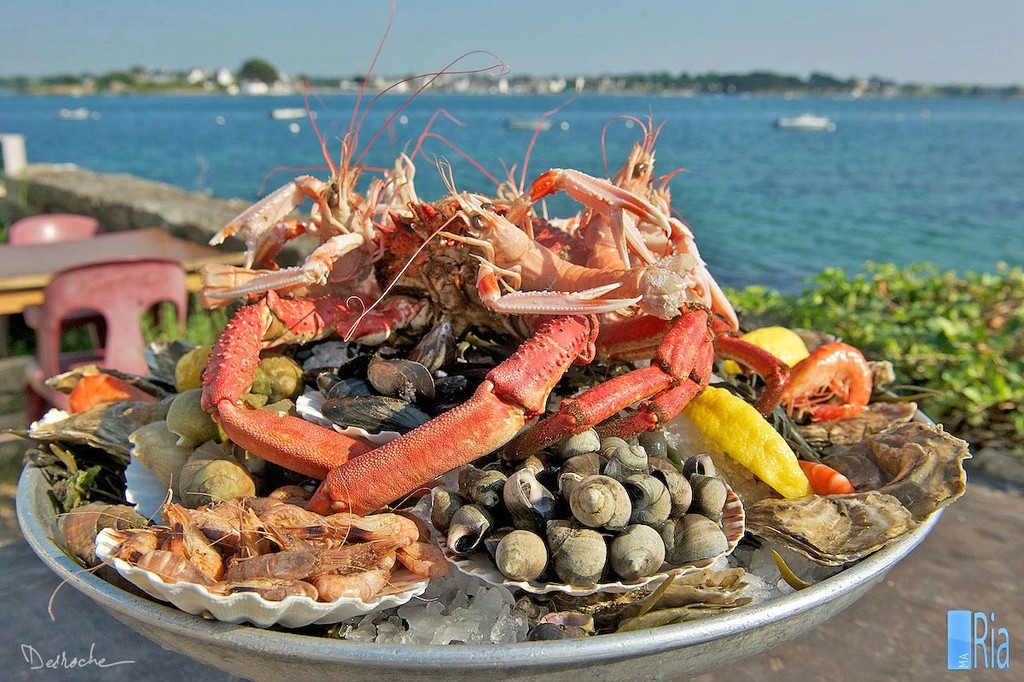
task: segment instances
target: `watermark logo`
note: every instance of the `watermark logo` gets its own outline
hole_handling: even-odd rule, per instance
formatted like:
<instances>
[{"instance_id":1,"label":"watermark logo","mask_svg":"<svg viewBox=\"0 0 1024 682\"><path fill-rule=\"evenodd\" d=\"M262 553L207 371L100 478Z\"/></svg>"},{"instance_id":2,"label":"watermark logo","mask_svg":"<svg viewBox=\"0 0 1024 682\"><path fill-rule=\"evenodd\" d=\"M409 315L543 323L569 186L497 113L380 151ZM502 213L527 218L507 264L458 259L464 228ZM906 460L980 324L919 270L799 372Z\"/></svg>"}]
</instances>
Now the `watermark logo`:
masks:
<instances>
[{"instance_id":1,"label":"watermark logo","mask_svg":"<svg viewBox=\"0 0 1024 682\"><path fill-rule=\"evenodd\" d=\"M992 669L1008 669L1010 664L1010 639L1008 631L1003 627L996 627L996 613L975 612L968 610L948 610L947 615L947 669L952 670L967 670L979 668Z\"/></svg>"}]
</instances>

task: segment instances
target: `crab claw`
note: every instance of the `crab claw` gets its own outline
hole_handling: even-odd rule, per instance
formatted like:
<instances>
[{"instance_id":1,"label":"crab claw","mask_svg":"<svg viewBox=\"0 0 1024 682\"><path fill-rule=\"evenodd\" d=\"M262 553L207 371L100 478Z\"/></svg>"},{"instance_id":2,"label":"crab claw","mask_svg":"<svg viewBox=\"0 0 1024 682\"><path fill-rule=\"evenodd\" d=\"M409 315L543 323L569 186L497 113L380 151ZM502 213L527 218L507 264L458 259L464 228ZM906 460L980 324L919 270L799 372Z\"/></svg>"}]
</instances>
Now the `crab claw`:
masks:
<instances>
[{"instance_id":1,"label":"crab claw","mask_svg":"<svg viewBox=\"0 0 1024 682\"><path fill-rule=\"evenodd\" d=\"M597 326L593 317L567 316L548 320L510 357L490 371L469 400L397 439L341 465L330 472L307 505L308 510L322 514L334 511L350 511L362 514L398 500L437 476L474 460L502 446L520 430L526 421L543 412L550 391L573 362L586 361L593 357Z\"/></svg>"}]
</instances>

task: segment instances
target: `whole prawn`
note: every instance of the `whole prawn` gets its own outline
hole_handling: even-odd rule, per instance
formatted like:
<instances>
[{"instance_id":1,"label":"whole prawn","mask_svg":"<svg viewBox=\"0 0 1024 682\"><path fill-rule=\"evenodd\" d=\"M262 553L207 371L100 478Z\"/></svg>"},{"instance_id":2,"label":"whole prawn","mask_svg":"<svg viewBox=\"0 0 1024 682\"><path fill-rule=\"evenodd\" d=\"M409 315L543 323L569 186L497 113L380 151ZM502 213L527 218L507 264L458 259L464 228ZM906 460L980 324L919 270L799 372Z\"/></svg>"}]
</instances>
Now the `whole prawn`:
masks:
<instances>
[{"instance_id":1,"label":"whole prawn","mask_svg":"<svg viewBox=\"0 0 1024 682\"><path fill-rule=\"evenodd\" d=\"M862 412L870 399L873 383L871 369L863 355L856 347L840 342L821 345L792 369L789 383L782 395L781 402L789 414L806 413L815 421L849 418Z\"/></svg>"}]
</instances>

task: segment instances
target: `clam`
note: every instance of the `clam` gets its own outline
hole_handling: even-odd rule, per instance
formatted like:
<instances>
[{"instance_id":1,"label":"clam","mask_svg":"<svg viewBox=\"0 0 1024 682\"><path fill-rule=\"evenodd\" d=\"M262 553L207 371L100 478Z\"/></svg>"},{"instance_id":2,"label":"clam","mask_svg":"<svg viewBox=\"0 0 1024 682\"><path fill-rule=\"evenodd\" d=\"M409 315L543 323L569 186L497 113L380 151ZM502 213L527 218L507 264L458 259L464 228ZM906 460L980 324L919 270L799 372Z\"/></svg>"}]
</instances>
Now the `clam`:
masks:
<instances>
[{"instance_id":1,"label":"clam","mask_svg":"<svg viewBox=\"0 0 1024 682\"><path fill-rule=\"evenodd\" d=\"M483 539L494 526L493 518L486 508L477 504L466 504L457 509L451 519L448 530L446 542L448 548L453 552L459 555L465 555L475 550Z\"/></svg>"},{"instance_id":2,"label":"clam","mask_svg":"<svg viewBox=\"0 0 1024 682\"><path fill-rule=\"evenodd\" d=\"M648 457L646 452L640 445L631 445L621 438L615 437L608 437L602 440L601 454L609 459L602 470L605 475L621 481L631 475L648 473Z\"/></svg>"},{"instance_id":3,"label":"clam","mask_svg":"<svg viewBox=\"0 0 1024 682\"><path fill-rule=\"evenodd\" d=\"M718 473L711 456L707 454L699 454L687 458L683 464L682 471L683 475L688 478L696 473L705 476L717 476Z\"/></svg>"},{"instance_id":4,"label":"clam","mask_svg":"<svg viewBox=\"0 0 1024 682\"><path fill-rule=\"evenodd\" d=\"M367 371L367 380L382 395L412 402L418 398L430 402L434 401L435 389L433 378L429 370L421 364L412 360L374 358L369 365Z\"/></svg>"},{"instance_id":5,"label":"clam","mask_svg":"<svg viewBox=\"0 0 1024 682\"><path fill-rule=\"evenodd\" d=\"M536 641L581 638L595 634L596 628L593 616L585 613L570 611L550 612L540 618L537 625L531 630L527 637L528 641Z\"/></svg>"},{"instance_id":6,"label":"clam","mask_svg":"<svg viewBox=\"0 0 1024 682\"><path fill-rule=\"evenodd\" d=\"M651 475L662 483L668 492L671 504L670 517L674 518L680 516L688 511L693 500L693 492L690 482L670 463L668 468L652 468ZM719 516L722 510L719 506Z\"/></svg>"},{"instance_id":7,"label":"clam","mask_svg":"<svg viewBox=\"0 0 1024 682\"><path fill-rule=\"evenodd\" d=\"M821 564L837 565L861 559L914 527L915 523L911 514L896 497L876 491L826 496L813 495L796 499L767 498L745 507L747 528L751 533L780 543Z\"/></svg>"},{"instance_id":8,"label":"clam","mask_svg":"<svg viewBox=\"0 0 1024 682\"><path fill-rule=\"evenodd\" d=\"M563 583L574 586L589 587L596 585L604 570L607 558L607 547L601 534L591 529L576 527L572 522L563 520L548 521L546 532L551 558L555 572Z\"/></svg>"},{"instance_id":9,"label":"clam","mask_svg":"<svg viewBox=\"0 0 1024 682\"><path fill-rule=\"evenodd\" d=\"M502 494L507 478L502 472L495 470L487 470L478 468L472 465L466 465L459 470L458 479L459 493L464 497L487 508L495 508L502 499Z\"/></svg>"},{"instance_id":10,"label":"clam","mask_svg":"<svg viewBox=\"0 0 1024 682\"><path fill-rule=\"evenodd\" d=\"M581 523L591 528L602 527L613 531L623 528L628 524L632 510L630 497L622 483L610 477L602 475L593 475L586 477L572 486L569 503L573 516Z\"/></svg>"},{"instance_id":11,"label":"clam","mask_svg":"<svg viewBox=\"0 0 1024 682\"><path fill-rule=\"evenodd\" d=\"M612 569L625 581L632 581L655 574L665 561L665 544L657 530L647 525L635 524L628 527L609 544L609 561Z\"/></svg>"},{"instance_id":12,"label":"clam","mask_svg":"<svg viewBox=\"0 0 1024 682\"><path fill-rule=\"evenodd\" d=\"M407 432L429 421L430 416L404 400L382 396L353 396L349 397L332 398L325 400L320 411L329 419L340 426L354 426L373 432L394 431Z\"/></svg>"},{"instance_id":13,"label":"clam","mask_svg":"<svg viewBox=\"0 0 1024 682\"><path fill-rule=\"evenodd\" d=\"M505 576L513 580L529 581L541 575L547 567L548 559L547 549L543 539L535 533L525 530L517 530L512 531L503 537L497 546L494 557L496 565Z\"/></svg>"},{"instance_id":14,"label":"clam","mask_svg":"<svg viewBox=\"0 0 1024 682\"><path fill-rule=\"evenodd\" d=\"M242 463L213 442L207 442L193 453L181 468L180 477L177 482L179 494L185 506L193 509L212 502L256 495L255 482Z\"/></svg>"},{"instance_id":15,"label":"clam","mask_svg":"<svg viewBox=\"0 0 1024 682\"><path fill-rule=\"evenodd\" d=\"M693 498L690 511L705 516L710 519L717 522L721 517L727 494L726 484L719 478L694 473L690 478Z\"/></svg>"},{"instance_id":16,"label":"clam","mask_svg":"<svg viewBox=\"0 0 1024 682\"><path fill-rule=\"evenodd\" d=\"M579 433L568 436L560 444L559 449L561 456L567 460L573 457L590 453L597 453L601 448L601 440L597 433L594 429L588 429Z\"/></svg>"},{"instance_id":17,"label":"clam","mask_svg":"<svg viewBox=\"0 0 1024 682\"><path fill-rule=\"evenodd\" d=\"M641 524L658 527L669 518L672 508L672 501L666 486L656 478L648 474L634 474L624 479L623 484L629 496L632 509L629 523Z\"/></svg>"},{"instance_id":18,"label":"clam","mask_svg":"<svg viewBox=\"0 0 1024 682\"><path fill-rule=\"evenodd\" d=\"M702 515L687 513L677 519L672 519L662 526L660 533L666 549L666 560L671 564L678 566L689 564L719 556L728 551L728 539L718 524Z\"/></svg>"},{"instance_id":19,"label":"clam","mask_svg":"<svg viewBox=\"0 0 1024 682\"><path fill-rule=\"evenodd\" d=\"M547 521L554 517L557 501L554 495L538 481L533 468L520 468L508 477L503 487L503 500L516 528L542 532Z\"/></svg>"},{"instance_id":20,"label":"clam","mask_svg":"<svg viewBox=\"0 0 1024 682\"><path fill-rule=\"evenodd\" d=\"M456 511L465 503L462 497L455 493L442 488L434 488L431 494L431 514L430 519L433 527L442 532L447 532L449 528L452 518Z\"/></svg>"}]
</instances>

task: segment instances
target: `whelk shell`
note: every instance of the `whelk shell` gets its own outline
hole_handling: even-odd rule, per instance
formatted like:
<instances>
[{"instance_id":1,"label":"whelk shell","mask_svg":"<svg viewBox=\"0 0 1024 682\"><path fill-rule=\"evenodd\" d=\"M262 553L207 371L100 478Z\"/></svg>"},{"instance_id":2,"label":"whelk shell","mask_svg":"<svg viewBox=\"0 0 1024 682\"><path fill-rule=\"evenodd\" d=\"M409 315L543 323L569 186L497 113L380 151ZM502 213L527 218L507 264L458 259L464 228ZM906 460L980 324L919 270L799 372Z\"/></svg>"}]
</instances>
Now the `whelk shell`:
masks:
<instances>
[{"instance_id":1,"label":"whelk shell","mask_svg":"<svg viewBox=\"0 0 1024 682\"><path fill-rule=\"evenodd\" d=\"M557 501L554 495L538 481L533 470L529 468L521 468L509 476L503 487L503 496L505 507L513 519L514 525L518 528L542 533L546 522L554 517Z\"/></svg>"},{"instance_id":2,"label":"whelk shell","mask_svg":"<svg viewBox=\"0 0 1024 682\"><path fill-rule=\"evenodd\" d=\"M653 574L659 570L665 560L665 544L657 530L647 525L635 524L628 527L610 543L609 558L611 567L624 581L633 581Z\"/></svg>"},{"instance_id":3,"label":"whelk shell","mask_svg":"<svg viewBox=\"0 0 1024 682\"><path fill-rule=\"evenodd\" d=\"M581 523L590 527L602 527L611 530L619 530L628 524L632 510L629 494L623 484L613 478L602 475L585 476L585 478L572 486L569 502L573 516Z\"/></svg>"},{"instance_id":4,"label":"whelk shell","mask_svg":"<svg viewBox=\"0 0 1024 682\"><path fill-rule=\"evenodd\" d=\"M603 474L621 481L634 474L648 474L648 456L645 450L639 445L631 445L621 438L615 437L608 437L602 440L602 447L601 454L609 459L604 468Z\"/></svg>"},{"instance_id":5,"label":"whelk shell","mask_svg":"<svg viewBox=\"0 0 1024 682\"><path fill-rule=\"evenodd\" d=\"M629 523L641 524L658 527L668 519L672 508L672 502L666 486L656 478L648 474L633 474L623 480L623 484L630 498L632 509Z\"/></svg>"},{"instance_id":6,"label":"whelk shell","mask_svg":"<svg viewBox=\"0 0 1024 682\"><path fill-rule=\"evenodd\" d=\"M476 503L488 508L496 507L501 500L507 477L501 471L486 469L481 469L471 465L466 465L459 470L458 477L459 492L464 497Z\"/></svg>"},{"instance_id":7,"label":"whelk shell","mask_svg":"<svg viewBox=\"0 0 1024 682\"><path fill-rule=\"evenodd\" d=\"M681 565L693 563L721 555L728 551L729 542L723 530L713 521L702 515L689 513L669 521L661 529L661 537L665 544L666 560L672 565Z\"/></svg>"},{"instance_id":8,"label":"whelk shell","mask_svg":"<svg viewBox=\"0 0 1024 682\"><path fill-rule=\"evenodd\" d=\"M548 522L547 529L547 537L555 572L565 584L577 586L595 586L602 575L607 559L607 547L603 537L597 532L591 529L575 527L571 522L560 520Z\"/></svg>"},{"instance_id":9,"label":"whelk shell","mask_svg":"<svg viewBox=\"0 0 1024 682\"><path fill-rule=\"evenodd\" d=\"M547 549L543 540L538 534L525 530L514 530L503 537L498 544L494 555L496 566L507 577L513 580L531 580L542 574L547 567L548 559Z\"/></svg>"},{"instance_id":10,"label":"whelk shell","mask_svg":"<svg viewBox=\"0 0 1024 682\"><path fill-rule=\"evenodd\" d=\"M446 544L451 551L460 555L465 555L477 548L481 541L494 526L493 516L482 506L477 504L466 504L455 511L448 529Z\"/></svg>"}]
</instances>

